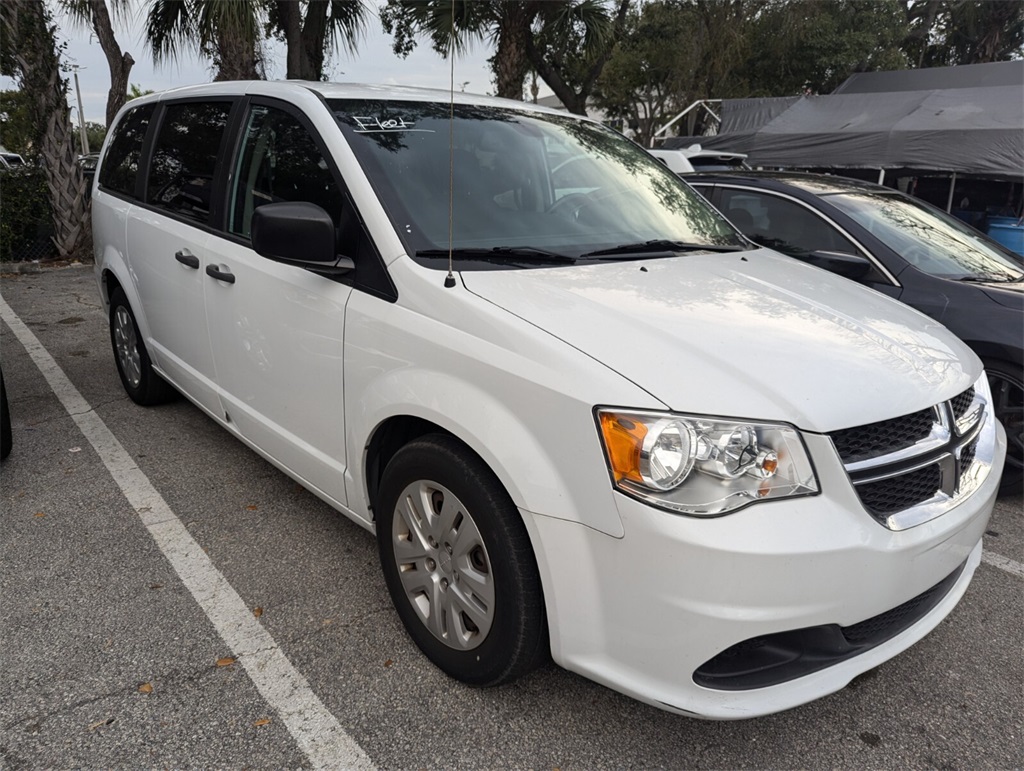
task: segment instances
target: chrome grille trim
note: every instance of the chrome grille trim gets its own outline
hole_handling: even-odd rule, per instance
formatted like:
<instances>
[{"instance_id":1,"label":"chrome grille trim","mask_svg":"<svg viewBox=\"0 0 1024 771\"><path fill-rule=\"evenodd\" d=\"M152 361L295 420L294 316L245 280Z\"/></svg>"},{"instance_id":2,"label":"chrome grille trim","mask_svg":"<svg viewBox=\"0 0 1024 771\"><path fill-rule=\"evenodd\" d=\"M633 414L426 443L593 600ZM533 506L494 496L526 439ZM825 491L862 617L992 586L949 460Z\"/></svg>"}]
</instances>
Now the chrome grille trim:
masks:
<instances>
[{"instance_id":1,"label":"chrome grille trim","mask_svg":"<svg viewBox=\"0 0 1024 771\"><path fill-rule=\"evenodd\" d=\"M989 407L986 384L980 387L976 385L953 399L933 406L936 419L929 436L912 446L871 458L843 464L866 511L889 530L899 531L909 529L942 515L971 495L987 478L994 460L996 435L994 415ZM910 475L933 466L937 469L938 486L932 495L899 511L874 511L867 501L877 501L877 487L870 495L865 486ZM865 488L863 497L859 488Z\"/></svg>"}]
</instances>

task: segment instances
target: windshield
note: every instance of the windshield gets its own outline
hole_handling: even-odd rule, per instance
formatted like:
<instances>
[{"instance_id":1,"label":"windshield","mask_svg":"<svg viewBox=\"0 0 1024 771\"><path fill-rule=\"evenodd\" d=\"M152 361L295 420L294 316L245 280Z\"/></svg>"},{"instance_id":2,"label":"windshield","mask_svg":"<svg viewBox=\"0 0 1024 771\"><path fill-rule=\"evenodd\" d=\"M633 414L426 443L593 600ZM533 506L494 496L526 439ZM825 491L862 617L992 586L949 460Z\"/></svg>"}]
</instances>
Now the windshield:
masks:
<instances>
[{"instance_id":1,"label":"windshield","mask_svg":"<svg viewBox=\"0 0 1024 771\"><path fill-rule=\"evenodd\" d=\"M1024 276L1024 266L1021 259L952 216L901 194L841 193L828 196L828 200L846 213L917 269L934 276L951 279L1002 282L1020 281Z\"/></svg>"},{"instance_id":2,"label":"windshield","mask_svg":"<svg viewBox=\"0 0 1024 771\"><path fill-rule=\"evenodd\" d=\"M330 102L335 115L410 254L434 257L449 246L449 177L453 182L452 247L466 254L504 250L487 255L490 262L510 264L523 259L524 250L543 250L550 255L573 257L607 248L656 241L715 246L748 246L747 242L702 198L638 146L609 129L566 115L553 115L476 105L455 105L451 128L454 148L449 169L449 105L437 103L347 100ZM550 260L537 260L537 264L557 264ZM601 259L626 259L619 254Z\"/></svg>"}]
</instances>

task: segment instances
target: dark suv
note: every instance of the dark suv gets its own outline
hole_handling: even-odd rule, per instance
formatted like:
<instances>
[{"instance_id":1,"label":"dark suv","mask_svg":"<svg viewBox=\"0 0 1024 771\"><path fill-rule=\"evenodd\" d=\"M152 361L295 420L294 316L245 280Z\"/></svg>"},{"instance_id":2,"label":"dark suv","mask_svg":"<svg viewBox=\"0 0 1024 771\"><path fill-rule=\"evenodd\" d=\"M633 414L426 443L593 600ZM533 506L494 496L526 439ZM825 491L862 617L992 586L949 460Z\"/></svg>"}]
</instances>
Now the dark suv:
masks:
<instances>
[{"instance_id":1,"label":"dark suv","mask_svg":"<svg viewBox=\"0 0 1024 771\"><path fill-rule=\"evenodd\" d=\"M1022 258L959 220L922 201L883 186L840 177L789 172L749 172L687 175L686 179L752 241L841 274L906 303L942 323L965 342L982 358L989 376L996 415L1004 424L1008 437L1008 454L1001 489L1005 493L1020 493L1024 479L1024 356L1024 262Z\"/></svg>"}]
</instances>

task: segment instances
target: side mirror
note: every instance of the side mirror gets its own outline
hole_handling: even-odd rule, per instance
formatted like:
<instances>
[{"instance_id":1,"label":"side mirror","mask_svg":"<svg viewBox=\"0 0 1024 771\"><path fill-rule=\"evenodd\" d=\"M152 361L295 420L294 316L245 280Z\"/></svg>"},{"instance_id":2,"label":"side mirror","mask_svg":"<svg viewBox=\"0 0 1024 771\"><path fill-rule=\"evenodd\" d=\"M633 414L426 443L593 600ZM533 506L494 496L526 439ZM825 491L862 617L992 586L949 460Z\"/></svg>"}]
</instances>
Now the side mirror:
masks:
<instances>
[{"instance_id":1,"label":"side mirror","mask_svg":"<svg viewBox=\"0 0 1024 771\"><path fill-rule=\"evenodd\" d=\"M861 256L846 253L826 251L814 251L793 256L807 263L853 280L859 280L865 277L872 269L872 265L869 260Z\"/></svg>"},{"instance_id":2,"label":"side mirror","mask_svg":"<svg viewBox=\"0 0 1024 771\"><path fill-rule=\"evenodd\" d=\"M251 239L254 250L262 256L272 260L307 268L318 272L335 273L344 273L355 269L351 259L337 255L335 228L331 218L322 207L308 202L280 202L260 206L253 211L251 230Z\"/></svg>"}]
</instances>

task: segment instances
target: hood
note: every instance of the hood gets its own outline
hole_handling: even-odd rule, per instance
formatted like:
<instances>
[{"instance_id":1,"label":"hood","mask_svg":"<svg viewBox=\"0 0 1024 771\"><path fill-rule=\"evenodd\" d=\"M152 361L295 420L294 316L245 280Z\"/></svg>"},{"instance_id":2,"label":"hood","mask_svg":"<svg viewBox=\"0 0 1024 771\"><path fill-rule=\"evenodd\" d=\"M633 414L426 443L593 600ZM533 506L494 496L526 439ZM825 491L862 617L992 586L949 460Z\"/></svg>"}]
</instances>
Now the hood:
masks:
<instances>
[{"instance_id":1,"label":"hood","mask_svg":"<svg viewBox=\"0 0 1024 771\"><path fill-rule=\"evenodd\" d=\"M1007 282L1005 283L990 283L982 284L981 288L988 297L999 304L1010 308L1024 310L1024 282Z\"/></svg>"},{"instance_id":2,"label":"hood","mask_svg":"<svg viewBox=\"0 0 1024 771\"><path fill-rule=\"evenodd\" d=\"M762 249L743 253L713 254L694 253L672 258L590 264L561 268L462 272L463 283L471 291L589 355L641 387L674 411L791 423L805 430L824 432L908 414L963 392L980 375L981 365L973 353L942 326L914 310L852 282Z\"/></svg>"}]
</instances>

